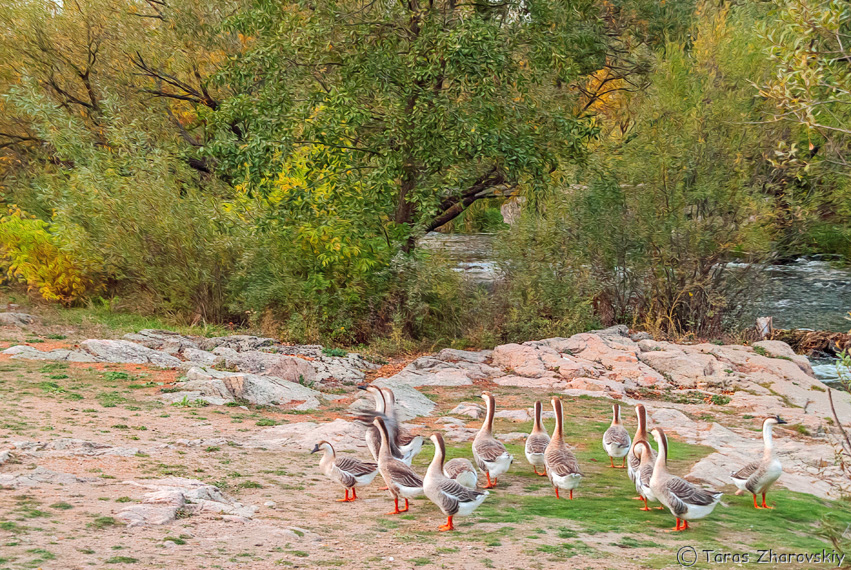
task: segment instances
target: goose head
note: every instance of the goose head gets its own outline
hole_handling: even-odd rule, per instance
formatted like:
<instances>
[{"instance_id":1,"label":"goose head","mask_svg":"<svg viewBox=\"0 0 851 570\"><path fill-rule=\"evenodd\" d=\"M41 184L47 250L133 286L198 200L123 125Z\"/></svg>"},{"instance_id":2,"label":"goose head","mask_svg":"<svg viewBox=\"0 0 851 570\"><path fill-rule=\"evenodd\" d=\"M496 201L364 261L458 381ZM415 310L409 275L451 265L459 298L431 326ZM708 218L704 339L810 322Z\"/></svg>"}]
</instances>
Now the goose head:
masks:
<instances>
[{"instance_id":1,"label":"goose head","mask_svg":"<svg viewBox=\"0 0 851 570\"><path fill-rule=\"evenodd\" d=\"M333 452L333 448L329 442L323 440L315 444L314 448L312 449L311 454L318 452L323 450Z\"/></svg>"},{"instance_id":2,"label":"goose head","mask_svg":"<svg viewBox=\"0 0 851 570\"><path fill-rule=\"evenodd\" d=\"M770 417L765 420L763 426L771 426L783 424L787 424L788 423L779 416Z\"/></svg>"}]
</instances>

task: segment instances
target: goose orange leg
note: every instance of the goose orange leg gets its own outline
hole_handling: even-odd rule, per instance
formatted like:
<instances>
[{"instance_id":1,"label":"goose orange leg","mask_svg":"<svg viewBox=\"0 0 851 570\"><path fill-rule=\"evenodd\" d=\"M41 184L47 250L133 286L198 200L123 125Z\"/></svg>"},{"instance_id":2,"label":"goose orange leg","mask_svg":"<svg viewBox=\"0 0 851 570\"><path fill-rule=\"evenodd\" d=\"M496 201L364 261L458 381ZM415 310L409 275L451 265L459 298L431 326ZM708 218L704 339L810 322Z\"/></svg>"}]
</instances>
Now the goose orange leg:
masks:
<instances>
[{"instance_id":1,"label":"goose orange leg","mask_svg":"<svg viewBox=\"0 0 851 570\"><path fill-rule=\"evenodd\" d=\"M487 489L495 488L497 485L497 480L496 476L492 481L491 479L488 472L486 472L487 483L488 484L482 488Z\"/></svg>"},{"instance_id":2,"label":"goose orange leg","mask_svg":"<svg viewBox=\"0 0 851 570\"><path fill-rule=\"evenodd\" d=\"M454 530L453 520L453 516L449 515L447 518L447 523L439 526L439 531L450 531Z\"/></svg>"},{"instance_id":3,"label":"goose orange leg","mask_svg":"<svg viewBox=\"0 0 851 570\"><path fill-rule=\"evenodd\" d=\"M765 509L772 509L775 507L767 506L766 503L766 493L762 493L762 508ZM756 496L753 497L756 498Z\"/></svg>"},{"instance_id":4,"label":"goose orange leg","mask_svg":"<svg viewBox=\"0 0 851 570\"><path fill-rule=\"evenodd\" d=\"M357 499L356 490L356 488L354 487L352 487L352 498L351 500L353 501Z\"/></svg>"},{"instance_id":5,"label":"goose orange leg","mask_svg":"<svg viewBox=\"0 0 851 570\"><path fill-rule=\"evenodd\" d=\"M338 499L337 502L349 502L353 501L357 497L353 498L349 498L349 490L347 487L345 490L345 498L341 499Z\"/></svg>"},{"instance_id":6,"label":"goose orange leg","mask_svg":"<svg viewBox=\"0 0 851 570\"><path fill-rule=\"evenodd\" d=\"M754 508L758 509L762 509L764 507L759 506L759 505L757 502L757 495L753 493Z\"/></svg>"},{"instance_id":7,"label":"goose orange leg","mask_svg":"<svg viewBox=\"0 0 851 570\"><path fill-rule=\"evenodd\" d=\"M610 462L611 468L615 468L615 466L613 462L613 458L614 457L610 456Z\"/></svg>"},{"instance_id":8,"label":"goose orange leg","mask_svg":"<svg viewBox=\"0 0 851 570\"><path fill-rule=\"evenodd\" d=\"M399 512L407 512L409 509L409 502L407 498L405 498L405 508Z\"/></svg>"},{"instance_id":9,"label":"goose orange leg","mask_svg":"<svg viewBox=\"0 0 851 570\"><path fill-rule=\"evenodd\" d=\"M556 496L557 500L558 499L560 498L559 494L559 490L558 487L554 487Z\"/></svg>"},{"instance_id":10,"label":"goose orange leg","mask_svg":"<svg viewBox=\"0 0 851 570\"><path fill-rule=\"evenodd\" d=\"M398 497L394 497L394 504L395 508L393 512L385 513L385 514L389 515L393 515L398 514L405 511L399 511L398 501Z\"/></svg>"},{"instance_id":11,"label":"goose orange leg","mask_svg":"<svg viewBox=\"0 0 851 570\"><path fill-rule=\"evenodd\" d=\"M573 492L572 488L569 492L569 499L572 500L573 500Z\"/></svg>"},{"instance_id":12,"label":"goose orange leg","mask_svg":"<svg viewBox=\"0 0 851 570\"><path fill-rule=\"evenodd\" d=\"M626 456L624 456L622 462L621 468L626 468Z\"/></svg>"},{"instance_id":13,"label":"goose orange leg","mask_svg":"<svg viewBox=\"0 0 851 570\"><path fill-rule=\"evenodd\" d=\"M542 473L540 473L537 471L537 467L532 467L534 468L534 472L536 475L544 477L547 476L546 472Z\"/></svg>"},{"instance_id":14,"label":"goose orange leg","mask_svg":"<svg viewBox=\"0 0 851 570\"><path fill-rule=\"evenodd\" d=\"M648 511L653 510L648 507L646 498L642 497L642 499L644 502L644 507L642 508L639 509L643 511Z\"/></svg>"}]
</instances>

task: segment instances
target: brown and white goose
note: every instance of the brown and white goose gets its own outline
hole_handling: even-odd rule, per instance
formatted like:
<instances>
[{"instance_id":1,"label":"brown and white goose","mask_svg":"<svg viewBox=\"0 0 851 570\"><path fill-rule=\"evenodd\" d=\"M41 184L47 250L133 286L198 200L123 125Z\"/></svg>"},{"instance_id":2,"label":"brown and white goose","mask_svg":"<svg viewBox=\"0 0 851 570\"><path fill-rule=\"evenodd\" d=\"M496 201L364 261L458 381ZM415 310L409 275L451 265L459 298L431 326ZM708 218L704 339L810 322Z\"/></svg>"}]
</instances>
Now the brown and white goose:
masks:
<instances>
[{"instance_id":1,"label":"brown and white goose","mask_svg":"<svg viewBox=\"0 0 851 570\"><path fill-rule=\"evenodd\" d=\"M345 499L338 499L338 502L349 502L357 499L356 487L370 484L378 472L378 465L362 461L353 457L337 457L335 451L330 443L326 441L319 441L310 453L324 451L324 455L320 461L320 469L330 479L339 483L345 488ZM349 495L349 489L352 493L351 499Z\"/></svg>"},{"instance_id":2,"label":"brown and white goose","mask_svg":"<svg viewBox=\"0 0 851 570\"><path fill-rule=\"evenodd\" d=\"M636 413L638 426L632 441L629 453L627 455L627 472L630 479L635 485L636 481L636 474L640 465L640 458L635 449L639 442L643 441L647 442L648 438L646 429L647 425L647 420L645 407L641 404L636 405ZM650 447L650 458L651 464L655 462L657 453ZM639 496L634 499L643 500L643 496Z\"/></svg>"},{"instance_id":3,"label":"brown and white goose","mask_svg":"<svg viewBox=\"0 0 851 570\"><path fill-rule=\"evenodd\" d=\"M368 425L365 434L365 438L367 446L376 461L378 460L378 456L381 439L379 429L373 425ZM375 404L375 411L379 413L385 413L386 407L383 393L378 387L371 385L361 385L357 388L367 391L373 396Z\"/></svg>"},{"instance_id":4,"label":"brown and white goose","mask_svg":"<svg viewBox=\"0 0 851 570\"><path fill-rule=\"evenodd\" d=\"M628 432L621 423L620 408L619 404L613 404L613 419L610 426L603 435L603 446L610 459L611 468L617 468L613 462L613 458L622 458L622 464L620 468L625 467L626 461L626 457L631 447L631 439Z\"/></svg>"},{"instance_id":5,"label":"brown and white goose","mask_svg":"<svg viewBox=\"0 0 851 570\"><path fill-rule=\"evenodd\" d=\"M534 422L532 431L526 440L525 447L525 454L528 461L533 467L535 474L542 476L546 476L545 457L546 448L550 441L550 436L545 430L542 423L542 405L540 401L536 401L534 407ZM543 470L543 474L538 472L539 468Z\"/></svg>"},{"instance_id":6,"label":"brown and white goose","mask_svg":"<svg viewBox=\"0 0 851 570\"><path fill-rule=\"evenodd\" d=\"M384 418L378 417L373 421L380 432L381 440L378 463L378 469L384 479L388 489L394 499L394 511L386 514L397 514L401 512L407 512L409 508L409 499L421 495L423 491L423 481L406 463L393 457L390 452L389 437ZM405 499L405 508L400 511L398 503L400 497Z\"/></svg>"},{"instance_id":7,"label":"brown and white goose","mask_svg":"<svg viewBox=\"0 0 851 570\"><path fill-rule=\"evenodd\" d=\"M445 463L443 467L443 472L445 476L456 481L462 485L470 489L477 489L478 475L474 465L471 461L465 458L455 458Z\"/></svg>"},{"instance_id":8,"label":"brown and white goose","mask_svg":"<svg viewBox=\"0 0 851 570\"><path fill-rule=\"evenodd\" d=\"M420 453L424 441L422 436L412 434L401 428L396 408L396 400L395 395L392 389L385 387L379 387L384 397L386 409L385 414L394 422L395 428L395 442L398 449L402 456L402 460L410 465L415 457Z\"/></svg>"},{"instance_id":9,"label":"brown and white goose","mask_svg":"<svg viewBox=\"0 0 851 570\"><path fill-rule=\"evenodd\" d=\"M559 489L569 491L569 498L573 500L573 491L579 484L583 476L575 456L567 447L563 438L563 409L561 399L554 397L551 401L555 414L556 422L552 436L545 452L545 462L546 472L555 490L556 497L559 498Z\"/></svg>"},{"instance_id":10,"label":"brown and white goose","mask_svg":"<svg viewBox=\"0 0 851 570\"><path fill-rule=\"evenodd\" d=\"M638 454L640 461L639 469L636 471L635 486L640 499L644 501L644 506L639 510L648 511L653 510L647 505L648 501L657 501L657 500L650 487L654 466L655 459L651 457L655 454L648 441L639 441L632 452ZM664 507L660 506L656 509L664 509Z\"/></svg>"},{"instance_id":11,"label":"brown and white goose","mask_svg":"<svg viewBox=\"0 0 851 570\"><path fill-rule=\"evenodd\" d=\"M750 463L738 471L731 473L731 478L739 490L735 493L738 495L746 491L752 493L755 509L773 509L766 505L766 492L782 473L782 465L775 455L772 437L773 426L787 423L778 416L764 420L763 427L764 452L761 460ZM762 506L757 505L757 494L762 494Z\"/></svg>"},{"instance_id":12,"label":"brown and white goose","mask_svg":"<svg viewBox=\"0 0 851 570\"><path fill-rule=\"evenodd\" d=\"M496 440L493 435L493 425L495 409L495 398L490 392L483 392L482 397L486 404L487 414L483 424L472 443L472 451L477 467L486 474L487 484L484 489L496 488L498 476L508 471L514 457L508 453L503 443Z\"/></svg>"},{"instance_id":13,"label":"brown and white goose","mask_svg":"<svg viewBox=\"0 0 851 570\"><path fill-rule=\"evenodd\" d=\"M447 477L444 473L445 444L442 435L437 434L430 436L435 448L435 452L424 479L424 491L427 497L440 508L447 517L447 523L438 528L442 531L454 530L453 517L457 515L465 516L471 514L484 500L489 495L488 491L481 492L467 488L455 480Z\"/></svg>"},{"instance_id":14,"label":"brown and white goose","mask_svg":"<svg viewBox=\"0 0 851 570\"><path fill-rule=\"evenodd\" d=\"M685 480L670 473L667 468L668 444L667 438L662 428L654 428L651 432L658 445L659 450L650 482L650 488L658 501L668 508L677 519L675 531L683 531L689 528L688 521L702 519L709 515L720 501L722 493L712 491L700 488Z\"/></svg>"}]
</instances>

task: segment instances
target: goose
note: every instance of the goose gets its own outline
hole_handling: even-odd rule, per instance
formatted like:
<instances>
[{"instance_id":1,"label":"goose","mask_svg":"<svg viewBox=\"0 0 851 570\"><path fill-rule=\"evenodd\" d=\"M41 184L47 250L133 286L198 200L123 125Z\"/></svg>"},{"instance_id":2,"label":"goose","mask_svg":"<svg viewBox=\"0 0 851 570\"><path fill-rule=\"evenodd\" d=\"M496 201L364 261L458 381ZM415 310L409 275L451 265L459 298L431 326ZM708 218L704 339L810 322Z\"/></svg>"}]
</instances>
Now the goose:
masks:
<instances>
[{"instance_id":1,"label":"goose","mask_svg":"<svg viewBox=\"0 0 851 570\"><path fill-rule=\"evenodd\" d=\"M435 447L435 452L424 479L424 493L432 502L436 504L447 517L447 524L439 526L439 531L447 531L454 530L453 517L457 515L465 516L471 514L485 499L489 495L488 491L481 492L465 487L456 480L447 477L444 473L445 444L442 435L436 433L430 437Z\"/></svg>"},{"instance_id":2,"label":"goose","mask_svg":"<svg viewBox=\"0 0 851 570\"><path fill-rule=\"evenodd\" d=\"M646 429L647 421L645 408L641 403L636 406L636 413L638 425L630 447L630 451L627 455L627 472L631 481L636 485L636 474L640 466L640 458L635 452L635 447L642 441L648 442ZM655 463L657 453L650 447L650 464ZM643 500L643 497L639 495L633 499L639 500Z\"/></svg>"},{"instance_id":3,"label":"goose","mask_svg":"<svg viewBox=\"0 0 851 570\"><path fill-rule=\"evenodd\" d=\"M556 417L556 422L552 436L545 452L545 462L546 472L554 488L557 499L559 498L559 489L569 491L569 498L573 500L573 491L579 484L583 475L582 474L575 456L567 447L563 439L563 414L562 403L559 398L554 397L551 401Z\"/></svg>"},{"instance_id":4,"label":"goose","mask_svg":"<svg viewBox=\"0 0 851 570\"><path fill-rule=\"evenodd\" d=\"M379 430L373 425L368 425L365 435L367 446L373 457L377 462L381 439ZM383 392L377 387L372 385L360 385L358 388L366 391L373 395L375 403L375 412L384 413L386 409Z\"/></svg>"},{"instance_id":5,"label":"goose","mask_svg":"<svg viewBox=\"0 0 851 570\"><path fill-rule=\"evenodd\" d=\"M462 485L470 489L476 489L478 481L478 474L472 462L465 458L455 458L445 463L443 470L444 475L450 479L453 479Z\"/></svg>"},{"instance_id":6,"label":"goose","mask_svg":"<svg viewBox=\"0 0 851 570\"><path fill-rule=\"evenodd\" d=\"M487 485L483 488L488 489L496 487L498 476L508 471L514 457L508 453L504 445L493 437L493 425L495 409L495 397L489 392L483 392L482 397L486 404L487 414L483 424L473 441L472 450L475 462L478 468L485 473L487 480Z\"/></svg>"},{"instance_id":7,"label":"goose","mask_svg":"<svg viewBox=\"0 0 851 570\"><path fill-rule=\"evenodd\" d=\"M689 528L688 521L702 519L709 515L720 501L722 493L712 491L700 488L685 480L669 473L667 467L668 445L667 438L662 428L654 428L651 433L656 441L659 449L650 481L650 488L658 501L668 508L677 519L675 531L683 531Z\"/></svg>"},{"instance_id":8,"label":"goose","mask_svg":"<svg viewBox=\"0 0 851 570\"><path fill-rule=\"evenodd\" d=\"M635 486L640 499L644 501L644 506L639 510L648 511L653 510L647 506L647 501L657 501L650 486L650 482L653 472L653 464L655 459L651 458L654 452L648 441L640 441L635 445L634 452L640 457L640 464L635 481ZM665 509L662 505L656 509Z\"/></svg>"},{"instance_id":9,"label":"goose","mask_svg":"<svg viewBox=\"0 0 851 570\"><path fill-rule=\"evenodd\" d=\"M390 388L384 387L379 388L384 397L386 409L385 413L395 424L395 434L396 445L403 457L403 460L410 466L412 461L421 451L424 440L421 435L415 435L411 434L399 427L399 422L396 410L396 400L394 392Z\"/></svg>"},{"instance_id":10,"label":"goose","mask_svg":"<svg viewBox=\"0 0 851 570\"><path fill-rule=\"evenodd\" d=\"M755 461L735 472L731 473L731 477L734 483L738 488L737 495L747 491L753 494L754 505L755 509L773 509L766 505L766 492L782 473L782 466L779 460L775 457L772 439L773 426L788 423L777 416L763 421L763 429L764 451L762 460ZM757 504L757 494L762 494L762 507Z\"/></svg>"},{"instance_id":11,"label":"goose","mask_svg":"<svg viewBox=\"0 0 851 570\"><path fill-rule=\"evenodd\" d=\"M620 405L615 403L613 406L613 419L610 426L603 435L603 446L610 459L611 468L617 468L613 462L613 458L622 458L622 464L620 468L625 468L628 453L631 447L631 439L628 432L623 426L621 422L620 411Z\"/></svg>"},{"instance_id":12,"label":"goose","mask_svg":"<svg viewBox=\"0 0 851 570\"><path fill-rule=\"evenodd\" d=\"M409 499L421 495L423 491L423 480L412 470L410 466L392 456L390 450L390 441L385 420L381 417L376 417L373 424L379 429L381 437L381 443L378 462L378 469L384 479L389 491L394 499L394 511L386 514L397 514L409 511ZM400 511L398 502L400 497L405 499L405 508Z\"/></svg>"},{"instance_id":13,"label":"goose","mask_svg":"<svg viewBox=\"0 0 851 570\"><path fill-rule=\"evenodd\" d=\"M534 423L532 431L526 440L525 449L525 454L528 461L533 467L535 474L541 476L547 476L545 465L545 451L550 441L550 437L543 427L542 418L542 405L540 401L536 401L534 407ZM542 469L545 473L539 473L538 468Z\"/></svg>"},{"instance_id":14,"label":"goose","mask_svg":"<svg viewBox=\"0 0 851 570\"><path fill-rule=\"evenodd\" d=\"M325 451L320 462L320 469L328 478L341 484L345 489L345 499L338 499L338 502L350 502L357 499L356 487L370 484L378 472L378 464L365 462L353 457L337 457L333 447L328 441L320 441L314 447L311 454L321 451ZM351 499L349 495L350 488L352 493Z\"/></svg>"}]
</instances>

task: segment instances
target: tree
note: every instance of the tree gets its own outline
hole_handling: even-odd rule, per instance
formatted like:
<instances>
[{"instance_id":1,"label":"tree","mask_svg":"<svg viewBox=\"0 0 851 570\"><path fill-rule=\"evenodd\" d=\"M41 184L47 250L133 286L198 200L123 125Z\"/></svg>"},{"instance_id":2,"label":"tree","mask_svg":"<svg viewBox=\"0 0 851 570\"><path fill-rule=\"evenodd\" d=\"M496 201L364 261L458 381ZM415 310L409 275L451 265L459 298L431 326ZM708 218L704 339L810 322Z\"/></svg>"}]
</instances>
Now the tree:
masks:
<instances>
[{"instance_id":1,"label":"tree","mask_svg":"<svg viewBox=\"0 0 851 570\"><path fill-rule=\"evenodd\" d=\"M575 118L575 79L603 66L606 44L593 2L536 1L472 2L406 0L386 3L330 0L287 4L258 0L251 11L232 21L233 29L248 41L248 48L233 59L219 77L242 95L226 102L216 111L222 125L237 121L263 129L265 141L277 141L280 146L242 144L223 128L222 138L211 148L220 164L241 165L247 190L267 193L284 157L301 146L315 147L314 160L334 165L344 154L348 174L375 194L371 215L383 225L388 236L409 252L418 234L433 230L455 218L473 203L484 198L544 188L552 172L582 156L585 141L595 133L590 123Z\"/></svg>"}]
</instances>

